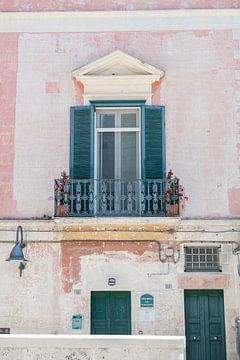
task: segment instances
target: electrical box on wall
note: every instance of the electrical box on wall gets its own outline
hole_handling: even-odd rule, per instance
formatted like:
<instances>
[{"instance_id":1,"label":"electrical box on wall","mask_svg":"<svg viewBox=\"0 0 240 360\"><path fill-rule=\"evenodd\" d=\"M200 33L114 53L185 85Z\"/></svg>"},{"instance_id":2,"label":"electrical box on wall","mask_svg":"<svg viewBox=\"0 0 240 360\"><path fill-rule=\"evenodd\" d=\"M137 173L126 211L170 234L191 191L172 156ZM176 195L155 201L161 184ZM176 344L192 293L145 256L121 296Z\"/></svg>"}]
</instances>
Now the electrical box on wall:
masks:
<instances>
[{"instance_id":1,"label":"electrical box on wall","mask_svg":"<svg viewBox=\"0 0 240 360\"><path fill-rule=\"evenodd\" d=\"M77 330L82 329L82 319L83 319L82 315L78 314L79 315L73 315L72 318L72 329L73 329Z\"/></svg>"}]
</instances>

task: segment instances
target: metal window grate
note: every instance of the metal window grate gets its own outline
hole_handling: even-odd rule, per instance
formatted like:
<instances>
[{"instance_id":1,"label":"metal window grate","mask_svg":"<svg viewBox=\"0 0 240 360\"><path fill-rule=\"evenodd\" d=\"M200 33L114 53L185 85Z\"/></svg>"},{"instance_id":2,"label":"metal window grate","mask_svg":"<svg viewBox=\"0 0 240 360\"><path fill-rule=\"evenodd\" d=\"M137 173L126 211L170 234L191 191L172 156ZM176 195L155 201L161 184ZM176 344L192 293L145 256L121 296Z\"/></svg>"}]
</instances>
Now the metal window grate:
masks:
<instances>
[{"instance_id":1,"label":"metal window grate","mask_svg":"<svg viewBox=\"0 0 240 360\"><path fill-rule=\"evenodd\" d=\"M221 271L220 260L219 262L220 247L185 247L185 271Z\"/></svg>"}]
</instances>

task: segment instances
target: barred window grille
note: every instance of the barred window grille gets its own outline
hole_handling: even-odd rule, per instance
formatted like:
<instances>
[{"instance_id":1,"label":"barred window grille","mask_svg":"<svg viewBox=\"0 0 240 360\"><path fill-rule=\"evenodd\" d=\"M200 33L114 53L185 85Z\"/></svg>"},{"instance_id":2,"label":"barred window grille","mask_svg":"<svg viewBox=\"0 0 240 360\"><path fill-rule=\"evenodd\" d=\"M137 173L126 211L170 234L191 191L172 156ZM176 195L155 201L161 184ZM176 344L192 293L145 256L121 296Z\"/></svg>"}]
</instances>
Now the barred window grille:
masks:
<instances>
[{"instance_id":1,"label":"barred window grille","mask_svg":"<svg viewBox=\"0 0 240 360\"><path fill-rule=\"evenodd\" d=\"M185 247L185 271L222 271L220 264L220 247Z\"/></svg>"}]
</instances>

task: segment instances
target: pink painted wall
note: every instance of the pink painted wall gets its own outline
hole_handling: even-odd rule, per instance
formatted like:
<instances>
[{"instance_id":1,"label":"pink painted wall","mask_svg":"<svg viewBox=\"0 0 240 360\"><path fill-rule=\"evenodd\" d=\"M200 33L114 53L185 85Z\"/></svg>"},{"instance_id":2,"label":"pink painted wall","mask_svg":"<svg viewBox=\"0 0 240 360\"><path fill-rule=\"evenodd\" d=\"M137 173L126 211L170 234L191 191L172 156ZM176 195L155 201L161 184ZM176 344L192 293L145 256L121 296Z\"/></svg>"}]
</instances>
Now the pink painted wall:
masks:
<instances>
[{"instance_id":1,"label":"pink painted wall","mask_svg":"<svg viewBox=\"0 0 240 360\"><path fill-rule=\"evenodd\" d=\"M0 216L41 216L53 213L53 179L60 175L61 170L69 168L69 109L71 105L81 104L81 91L71 77L72 70L97 59L116 49L120 49L166 71L162 82L153 84L154 95L152 103L166 106L166 136L167 168L172 168L183 184L189 197L185 217L238 217L240 209L234 194L239 192L239 185L237 133L237 119L238 103L234 100L239 84L235 77L238 62L234 58L237 41L233 39L232 30L219 30L217 31L187 31L110 33L46 34L21 34L19 37L17 65L17 35L8 35L3 38L1 57L2 65L0 69L8 81L5 80L3 113L8 114L8 129L10 136L5 153L9 166L2 176L5 182L2 186L7 195L2 198ZM16 104L15 157L12 148L15 103ZM15 98L16 86L16 71L18 71L17 80L17 95ZM15 188L12 195L12 180ZM16 211L14 207L14 199L17 204ZM12 177L14 159L14 173Z\"/></svg>"},{"instance_id":2,"label":"pink painted wall","mask_svg":"<svg viewBox=\"0 0 240 360\"><path fill-rule=\"evenodd\" d=\"M123 10L149 10L172 9L206 9L235 8L240 8L240 4L239 0L120 0L85 0L81 1L77 0L41 0L43 1L33 0L32 1L26 0L18 1L20 0L0 0L0 11L65 11L91 11L96 10L100 11Z\"/></svg>"},{"instance_id":3,"label":"pink painted wall","mask_svg":"<svg viewBox=\"0 0 240 360\"><path fill-rule=\"evenodd\" d=\"M13 176L14 154L14 141L15 119L16 91L17 62L18 56L18 34L0 34L0 195L1 199L0 204L0 216L13 216L16 212L15 202L13 199Z\"/></svg>"}]
</instances>

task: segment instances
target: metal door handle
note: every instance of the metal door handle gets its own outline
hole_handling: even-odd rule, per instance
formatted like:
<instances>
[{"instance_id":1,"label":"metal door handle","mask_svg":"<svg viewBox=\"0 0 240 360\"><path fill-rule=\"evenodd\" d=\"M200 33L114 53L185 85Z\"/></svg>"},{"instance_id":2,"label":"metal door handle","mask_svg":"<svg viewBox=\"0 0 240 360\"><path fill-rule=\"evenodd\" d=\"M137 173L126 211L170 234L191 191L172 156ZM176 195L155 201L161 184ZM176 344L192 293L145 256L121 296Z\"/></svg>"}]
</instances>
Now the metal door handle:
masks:
<instances>
[{"instance_id":1,"label":"metal door handle","mask_svg":"<svg viewBox=\"0 0 240 360\"><path fill-rule=\"evenodd\" d=\"M193 340L196 340L198 338L195 336L193 336Z\"/></svg>"},{"instance_id":2,"label":"metal door handle","mask_svg":"<svg viewBox=\"0 0 240 360\"><path fill-rule=\"evenodd\" d=\"M217 340L218 339L217 336L214 336L214 340Z\"/></svg>"}]
</instances>

